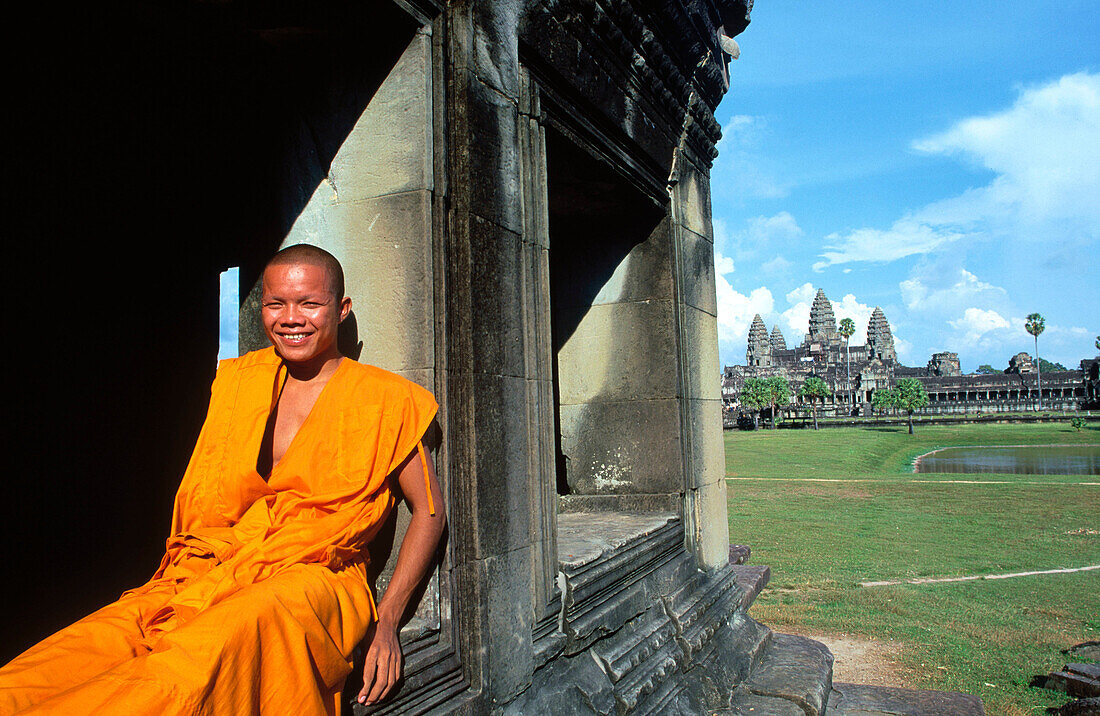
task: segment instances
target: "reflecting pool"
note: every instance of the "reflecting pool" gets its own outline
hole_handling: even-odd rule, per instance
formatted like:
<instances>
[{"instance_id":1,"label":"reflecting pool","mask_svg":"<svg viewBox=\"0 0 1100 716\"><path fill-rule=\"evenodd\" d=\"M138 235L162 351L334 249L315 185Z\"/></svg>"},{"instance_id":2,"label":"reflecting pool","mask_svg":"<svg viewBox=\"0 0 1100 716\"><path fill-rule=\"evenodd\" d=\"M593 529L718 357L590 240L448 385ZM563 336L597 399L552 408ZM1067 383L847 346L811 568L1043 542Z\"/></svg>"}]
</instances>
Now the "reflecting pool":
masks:
<instances>
[{"instance_id":1,"label":"reflecting pool","mask_svg":"<svg viewBox=\"0 0 1100 716\"><path fill-rule=\"evenodd\" d=\"M1073 474L1100 475L1100 445L1055 446L1040 445L1036 446L1008 446L944 448L920 457L916 460L914 471L920 473L996 473L1068 475Z\"/></svg>"}]
</instances>

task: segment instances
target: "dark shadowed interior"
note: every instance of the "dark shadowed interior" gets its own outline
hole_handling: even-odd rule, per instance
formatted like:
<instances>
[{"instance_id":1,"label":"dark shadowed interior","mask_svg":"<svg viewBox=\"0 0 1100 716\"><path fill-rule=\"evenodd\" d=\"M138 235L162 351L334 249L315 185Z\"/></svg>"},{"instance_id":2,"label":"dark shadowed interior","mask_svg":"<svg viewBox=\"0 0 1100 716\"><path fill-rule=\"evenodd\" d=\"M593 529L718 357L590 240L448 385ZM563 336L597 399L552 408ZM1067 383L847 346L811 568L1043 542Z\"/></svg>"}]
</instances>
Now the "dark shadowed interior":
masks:
<instances>
[{"instance_id":1,"label":"dark shadowed interior","mask_svg":"<svg viewBox=\"0 0 1100 716\"><path fill-rule=\"evenodd\" d=\"M26 320L46 321L44 346L7 362L16 427L9 437L8 494L0 524L7 611L0 660L6 661L39 639L148 579L162 555L175 491L204 416L217 356L219 271L240 265L242 293L252 284L325 173L339 146L416 31L417 23L391 3L321 2L195 2L88 8L48 24L36 53L41 82L27 87L28 129L12 163L25 171L14 199L18 271L15 295L25 298Z\"/></svg>"}]
</instances>

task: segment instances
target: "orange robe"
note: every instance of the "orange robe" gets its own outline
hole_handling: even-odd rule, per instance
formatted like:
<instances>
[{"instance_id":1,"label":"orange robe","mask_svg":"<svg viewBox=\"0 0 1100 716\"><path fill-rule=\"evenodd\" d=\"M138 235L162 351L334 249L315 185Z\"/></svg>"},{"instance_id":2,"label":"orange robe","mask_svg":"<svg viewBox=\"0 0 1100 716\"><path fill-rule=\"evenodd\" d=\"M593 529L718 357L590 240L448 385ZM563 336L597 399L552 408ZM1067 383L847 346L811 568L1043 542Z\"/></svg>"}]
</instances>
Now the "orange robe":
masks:
<instances>
[{"instance_id":1,"label":"orange robe","mask_svg":"<svg viewBox=\"0 0 1100 716\"><path fill-rule=\"evenodd\" d=\"M171 532L160 567L149 582L36 645L0 670L0 712L158 714L333 713L356 646L376 615L366 577L365 550L395 502L387 478L419 445L438 408L429 392L391 373L344 358L266 483L255 469L265 426L286 374L280 359L271 348L221 363L214 383L208 414L175 500Z\"/></svg>"}]
</instances>

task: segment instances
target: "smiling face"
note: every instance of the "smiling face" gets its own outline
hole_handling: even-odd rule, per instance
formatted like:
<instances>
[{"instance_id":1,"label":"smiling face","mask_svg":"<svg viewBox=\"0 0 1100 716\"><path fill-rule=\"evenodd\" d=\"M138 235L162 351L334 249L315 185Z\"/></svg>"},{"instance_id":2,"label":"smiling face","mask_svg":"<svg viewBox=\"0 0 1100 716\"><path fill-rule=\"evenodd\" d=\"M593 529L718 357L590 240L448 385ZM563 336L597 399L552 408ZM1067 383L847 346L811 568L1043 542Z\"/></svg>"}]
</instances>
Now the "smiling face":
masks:
<instances>
[{"instance_id":1,"label":"smiling face","mask_svg":"<svg viewBox=\"0 0 1100 716\"><path fill-rule=\"evenodd\" d=\"M327 361L341 358L337 346L337 329L352 307L349 297L337 299L332 282L324 267L311 263L286 263L269 265L264 272L261 306L261 318L267 336L277 352L287 363L320 369Z\"/></svg>"}]
</instances>

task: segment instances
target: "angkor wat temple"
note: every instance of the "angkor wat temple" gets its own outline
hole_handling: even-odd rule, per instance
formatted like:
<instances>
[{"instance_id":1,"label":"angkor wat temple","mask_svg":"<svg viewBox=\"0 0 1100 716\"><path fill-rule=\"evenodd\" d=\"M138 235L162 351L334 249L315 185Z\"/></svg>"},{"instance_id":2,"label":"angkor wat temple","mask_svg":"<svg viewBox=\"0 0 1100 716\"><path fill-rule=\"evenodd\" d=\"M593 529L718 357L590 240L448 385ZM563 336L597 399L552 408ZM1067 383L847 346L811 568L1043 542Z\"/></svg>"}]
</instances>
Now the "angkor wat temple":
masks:
<instances>
[{"instance_id":1,"label":"angkor wat temple","mask_svg":"<svg viewBox=\"0 0 1100 716\"><path fill-rule=\"evenodd\" d=\"M723 377L723 403L728 418L740 409L740 394L746 378L781 376L790 382L794 406L810 405L796 393L809 376L822 377L832 394L823 401L826 414L842 415L869 414L874 391L892 388L898 378L917 378L929 393L930 405L921 412L929 414L976 412L1003 412L1040 409L1040 400L1042 410L1073 410L1096 403L1095 378L1087 379L1095 371L1097 360L1082 360L1081 369L1043 372L1040 378L1032 357L1024 351L1013 356L1003 372L991 374L962 374L957 352L935 352L925 367L908 367L899 363L890 326L881 308L875 307L868 324L866 345L848 345L839 330L833 308L823 289L818 289L811 308L808 330L801 344L788 349L778 324L769 332L759 313L754 318L749 331L745 366L725 366Z\"/></svg>"}]
</instances>

